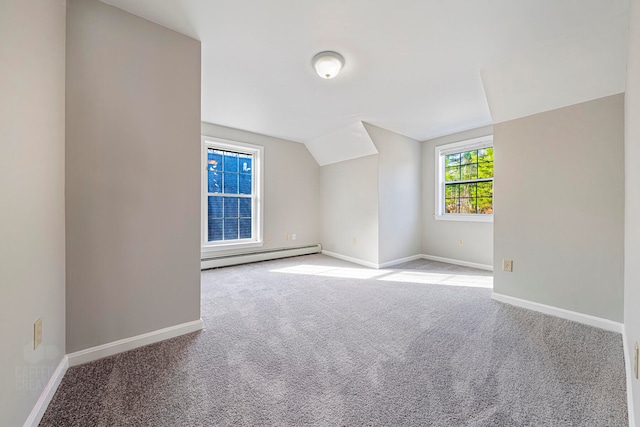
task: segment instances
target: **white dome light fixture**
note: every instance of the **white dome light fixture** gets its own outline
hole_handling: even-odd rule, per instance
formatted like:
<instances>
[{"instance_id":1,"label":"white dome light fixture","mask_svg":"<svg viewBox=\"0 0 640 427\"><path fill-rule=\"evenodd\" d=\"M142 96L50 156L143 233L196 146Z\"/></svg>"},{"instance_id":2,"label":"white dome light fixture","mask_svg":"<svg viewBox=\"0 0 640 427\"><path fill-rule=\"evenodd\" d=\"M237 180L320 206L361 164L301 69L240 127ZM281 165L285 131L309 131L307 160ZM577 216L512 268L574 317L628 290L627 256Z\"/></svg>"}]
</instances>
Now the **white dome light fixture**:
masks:
<instances>
[{"instance_id":1,"label":"white dome light fixture","mask_svg":"<svg viewBox=\"0 0 640 427\"><path fill-rule=\"evenodd\" d=\"M324 51L315 55L312 61L313 66L320 77L326 79L334 78L340 71L344 65L344 58L336 52L330 51Z\"/></svg>"}]
</instances>

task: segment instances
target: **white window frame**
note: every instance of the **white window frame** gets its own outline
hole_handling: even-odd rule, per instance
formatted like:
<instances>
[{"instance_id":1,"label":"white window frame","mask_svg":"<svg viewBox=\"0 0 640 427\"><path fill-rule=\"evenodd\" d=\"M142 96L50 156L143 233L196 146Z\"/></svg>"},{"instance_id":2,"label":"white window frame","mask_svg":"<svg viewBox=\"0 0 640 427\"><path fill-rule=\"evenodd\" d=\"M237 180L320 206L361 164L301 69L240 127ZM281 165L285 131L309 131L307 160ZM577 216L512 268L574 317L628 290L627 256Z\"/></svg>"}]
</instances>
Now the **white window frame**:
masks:
<instances>
[{"instance_id":1,"label":"white window frame","mask_svg":"<svg viewBox=\"0 0 640 427\"><path fill-rule=\"evenodd\" d=\"M263 245L263 203L262 199L264 178L263 167L264 147L250 144L227 140L202 135L201 167L202 171L201 178L201 254L226 250L259 247ZM253 155L253 175L252 184L253 188L252 223L253 237L249 239L243 239L227 241L208 242L208 160L207 149L211 148Z\"/></svg>"},{"instance_id":2,"label":"white window frame","mask_svg":"<svg viewBox=\"0 0 640 427\"><path fill-rule=\"evenodd\" d=\"M493 135L489 135L481 137L438 146L435 147L435 203L434 218L437 220L458 221L479 222L493 222L493 214L473 214L445 213L444 192L445 194L445 156L449 154L490 147L493 147Z\"/></svg>"}]
</instances>

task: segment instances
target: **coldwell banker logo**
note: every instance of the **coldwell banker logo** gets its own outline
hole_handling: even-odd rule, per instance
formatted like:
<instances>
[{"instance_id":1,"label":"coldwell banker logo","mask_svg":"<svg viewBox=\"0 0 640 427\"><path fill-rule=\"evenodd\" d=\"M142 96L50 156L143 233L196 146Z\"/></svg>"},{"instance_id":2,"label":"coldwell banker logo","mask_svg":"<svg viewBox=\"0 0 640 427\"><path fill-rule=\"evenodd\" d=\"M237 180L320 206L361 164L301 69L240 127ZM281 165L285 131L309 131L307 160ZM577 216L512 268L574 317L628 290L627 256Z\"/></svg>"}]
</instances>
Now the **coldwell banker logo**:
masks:
<instances>
[{"instance_id":1,"label":"coldwell banker logo","mask_svg":"<svg viewBox=\"0 0 640 427\"><path fill-rule=\"evenodd\" d=\"M50 366L43 366L45 361L55 361L59 359L60 351L55 345L41 345L34 351L32 342L23 346L23 357L26 363L15 368L16 383L15 384L16 390L41 390L45 387L55 371L55 367Z\"/></svg>"}]
</instances>

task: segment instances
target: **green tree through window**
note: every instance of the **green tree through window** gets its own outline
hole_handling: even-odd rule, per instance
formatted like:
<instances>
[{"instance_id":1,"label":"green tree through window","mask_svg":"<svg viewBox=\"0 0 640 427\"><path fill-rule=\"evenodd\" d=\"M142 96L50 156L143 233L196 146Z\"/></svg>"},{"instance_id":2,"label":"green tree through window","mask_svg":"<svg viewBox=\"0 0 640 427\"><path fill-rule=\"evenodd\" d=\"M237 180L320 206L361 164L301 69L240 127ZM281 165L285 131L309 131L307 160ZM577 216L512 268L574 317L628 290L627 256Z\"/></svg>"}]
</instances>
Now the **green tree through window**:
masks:
<instances>
[{"instance_id":1,"label":"green tree through window","mask_svg":"<svg viewBox=\"0 0 640 427\"><path fill-rule=\"evenodd\" d=\"M493 174L494 156L493 147L476 149L444 155L444 179L445 187L444 212L448 214L493 214Z\"/></svg>"}]
</instances>

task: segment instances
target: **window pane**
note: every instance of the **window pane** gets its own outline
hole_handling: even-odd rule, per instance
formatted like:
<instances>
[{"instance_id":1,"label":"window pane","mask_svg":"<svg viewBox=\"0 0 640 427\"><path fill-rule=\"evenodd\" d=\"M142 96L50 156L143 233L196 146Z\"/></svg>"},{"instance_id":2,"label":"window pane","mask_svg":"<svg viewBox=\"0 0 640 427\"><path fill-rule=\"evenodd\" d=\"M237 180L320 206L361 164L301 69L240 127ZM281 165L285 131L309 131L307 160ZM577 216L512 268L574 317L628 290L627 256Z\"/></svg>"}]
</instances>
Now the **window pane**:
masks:
<instances>
[{"instance_id":1,"label":"window pane","mask_svg":"<svg viewBox=\"0 0 640 427\"><path fill-rule=\"evenodd\" d=\"M238 219L224 219L224 240L233 240L238 239Z\"/></svg>"},{"instance_id":2,"label":"window pane","mask_svg":"<svg viewBox=\"0 0 640 427\"><path fill-rule=\"evenodd\" d=\"M239 157L239 172L241 173L245 173L249 174L252 173L252 156L248 155L241 154Z\"/></svg>"},{"instance_id":3,"label":"window pane","mask_svg":"<svg viewBox=\"0 0 640 427\"><path fill-rule=\"evenodd\" d=\"M223 198L219 196L208 196L208 216L210 219L217 218L223 218Z\"/></svg>"},{"instance_id":4,"label":"window pane","mask_svg":"<svg viewBox=\"0 0 640 427\"><path fill-rule=\"evenodd\" d=\"M492 197L493 186L493 182L479 182L481 183L477 183L477 196L480 197Z\"/></svg>"},{"instance_id":5,"label":"window pane","mask_svg":"<svg viewBox=\"0 0 640 427\"><path fill-rule=\"evenodd\" d=\"M468 214L472 213L475 214L476 212L476 199L474 198L461 198L460 201L460 213L463 214Z\"/></svg>"},{"instance_id":6,"label":"window pane","mask_svg":"<svg viewBox=\"0 0 640 427\"><path fill-rule=\"evenodd\" d=\"M252 237L252 220L249 218L243 218L239 220L240 227L239 225L239 238L243 239Z\"/></svg>"},{"instance_id":7,"label":"window pane","mask_svg":"<svg viewBox=\"0 0 640 427\"><path fill-rule=\"evenodd\" d=\"M238 153L230 152L224 152L224 172L238 172Z\"/></svg>"},{"instance_id":8,"label":"window pane","mask_svg":"<svg viewBox=\"0 0 640 427\"><path fill-rule=\"evenodd\" d=\"M222 193L222 175L220 172L212 171L210 167L208 174L208 193Z\"/></svg>"},{"instance_id":9,"label":"window pane","mask_svg":"<svg viewBox=\"0 0 640 427\"><path fill-rule=\"evenodd\" d=\"M493 146L488 148L478 150L478 162L489 161L493 161Z\"/></svg>"},{"instance_id":10,"label":"window pane","mask_svg":"<svg viewBox=\"0 0 640 427\"><path fill-rule=\"evenodd\" d=\"M459 193L459 184L449 184L445 185L445 198L449 199L453 199L458 197Z\"/></svg>"},{"instance_id":11,"label":"window pane","mask_svg":"<svg viewBox=\"0 0 640 427\"><path fill-rule=\"evenodd\" d=\"M490 162L482 162L478 164L478 177L479 179L488 178L492 178L493 176L493 163L492 161Z\"/></svg>"},{"instance_id":12,"label":"window pane","mask_svg":"<svg viewBox=\"0 0 640 427\"><path fill-rule=\"evenodd\" d=\"M208 241L218 241L223 239L223 219L212 219L214 220L209 220L208 225Z\"/></svg>"},{"instance_id":13,"label":"window pane","mask_svg":"<svg viewBox=\"0 0 640 427\"><path fill-rule=\"evenodd\" d=\"M222 158L223 152L216 150L212 149L208 149L207 152L208 164L212 166L217 170L221 170L222 168Z\"/></svg>"},{"instance_id":14,"label":"window pane","mask_svg":"<svg viewBox=\"0 0 640 427\"><path fill-rule=\"evenodd\" d=\"M491 214L493 213L492 202L492 198L478 198L477 202L478 212L480 214Z\"/></svg>"},{"instance_id":15,"label":"window pane","mask_svg":"<svg viewBox=\"0 0 640 427\"><path fill-rule=\"evenodd\" d=\"M445 202L445 209L446 213L459 213L458 204L458 199L446 199Z\"/></svg>"},{"instance_id":16,"label":"window pane","mask_svg":"<svg viewBox=\"0 0 640 427\"><path fill-rule=\"evenodd\" d=\"M476 197L476 183L470 183L468 184L460 184L460 197Z\"/></svg>"},{"instance_id":17,"label":"window pane","mask_svg":"<svg viewBox=\"0 0 640 427\"><path fill-rule=\"evenodd\" d=\"M208 152L207 168L208 172L208 192L221 192L222 187L222 176L220 172L222 164L222 154L218 151L209 149Z\"/></svg>"},{"instance_id":18,"label":"window pane","mask_svg":"<svg viewBox=\"0 0 640 427\"><path fill-rule=\"evenodd\" d=\"M240 198L239 205L239 213L241 218L251 218L252 214L252 200L248 198Z\"/></svg>"},{"instance_id":19,"label":"window pane","mask_svg":"<svg viewBox=\"0 0 640 427\"><path fill-rule=\"evenodd\" d=\"M232 218L238 218L238 208L239 198L235 197L224 197L224 215L225 219Z\"/></svg>"},{"instance_id":20,"label":"window pane","mask_svg":"<svg viewBox=\"0 0 640 427\"><path fill-rule=\"evenodd\" d=\"M234 173L228 173L224 172L224 194L238 194L238 174Z\"/></svg>"},{"instance_id":21,"label":"window pane","mask_svg":"<svg viewBox=\"0 0 640 427\"><path fill-rule=\"evenodd\" d=\"M240 174L239 177L239 193L242 194L252 194L252 175L248 174Z\"/></svg>"},{"instance_id":22,"label":"window pane","mask_svg":"<svg viewBox=\"0 0 640 427\"><path fill-rule=\"evenodd\" d=\"M461 153L461 164L463 165L468 164L472 164L477 163L477 150L473 150Z\"/></svg>"},{"instance_id":23,"label":"window pane","mask_svg":"<svg viewBox=\"0 0 640 427\"><path fill-rule=\"evenodd\" d=\"M454 167L450 167L446 168L445 177L445 181L459 181L460 179L460 167L458 166L452 166Z\"/></svg>"},{"instance_id":24,"label":"window pane","mask_svg":"<svg viewBox=\"0 0 640 427\"><path fill-rule=\"evenodd\" d=\"M460 165L460 153L455 154L446 155L445 157L445 167L456 166Z\"/></svg>"},{"instance_id":25,"label":"window pane","mask_svg":"<svg viewBox=\"0 0 640 427\"><path fill-rule=\"evenodd\" d=\"M478 168L477 164L468 164L470 165L465 165L461 167L461 180L473 180L477 179L478 176L477 169Z\"/></svg>"}]
</instances>

